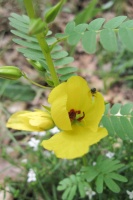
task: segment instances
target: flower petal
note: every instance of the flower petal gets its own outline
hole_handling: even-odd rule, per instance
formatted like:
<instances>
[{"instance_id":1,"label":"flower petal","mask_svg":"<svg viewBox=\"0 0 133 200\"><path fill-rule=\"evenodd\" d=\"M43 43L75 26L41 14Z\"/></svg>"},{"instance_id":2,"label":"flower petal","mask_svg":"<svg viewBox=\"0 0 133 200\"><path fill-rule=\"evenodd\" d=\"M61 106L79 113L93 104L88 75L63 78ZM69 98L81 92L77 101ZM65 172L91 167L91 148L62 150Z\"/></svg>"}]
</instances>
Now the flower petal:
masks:
<instances>
[{"instance_id":1,"label":"flower petal","mask_svg":"<svg viewBox=\"0 0 133 200\"><path fill-rule=\"evenodd\" d=\"M63 95L59 98L58 98L52 103L51 110L51 114L55 124L56 124L56 126L63 130L70 130L72 129L71 122L69 118L68 112L66 108L67 96L68 95L63 94L65 95Z\"/></svg>"},{"instance_id":2,"label":"flower petal","mask_svg":"<svg viewBox=\"0 0 133 200\"><path fill-rule=\"evenodd\" d=\"M57 157L60 158L72 159L83 156L83 155L87 153L89 149L89 146L96 143L101 139L107 135L107 133L106 129L102 128L99 128L97 132L93 132L88 129L78 125L74 125L72 131L66 131L58 133L53 136L48 140L44 140L41 145L46 149L54 151Z\"/></svg>"},{"instance_id":3,"label":"flower petal","mask_svg":"<svg viewBox=\"0 0 133 200\"><path fill-rule=\"evenodd\" d=\"M49 95L48 102L51 104L58 98L62 97L62 95L66 94L66 83L64 83L66 82L62 83L53 89Z\"/></svg>"},{"instance_id":4,"label":"flower petal","mask_svg":"<svg viewBox=\"0 0 133 200\"><path fill-rule=\"evenodd\" d=\"M89 90L90 90L87 83L84 79L79 76L72 76L74 77L70 77L67 82L67 88L68 104L67 102L68 107L68 111L70 111L72 109L84 111L91 105L91 93L90 95Z\"/></svg>"},{"instance_id":5,"label":"flower petal","mask_svg":"<svg viewBox=\"0 0 133 200\"><path fill-rule=\"evenodd\" d=\"M95 131L93 132L97 131L99 123L101 119L105 109L104 100L102 95L100 94L102 93L97 92L93 100L92 106L88 110L84 119L85 123L85 125L93 131Z\"/></svg>"},{"instance_id":6,"label":"flower petal","mask_svg":"<svg viewBox=\"0 0 133 200\"><path fill-rule=\"evenodd\" d=\"M10 117L7 123L7 127L19 130L34 131L40 131L49 129L53 127L54 125L54 124L51 118L50 119L50 114L46 112L39 110L41 111L33 111L35 112L27 111L23 111L17 112Z\"/></svg>"}]
</instances>

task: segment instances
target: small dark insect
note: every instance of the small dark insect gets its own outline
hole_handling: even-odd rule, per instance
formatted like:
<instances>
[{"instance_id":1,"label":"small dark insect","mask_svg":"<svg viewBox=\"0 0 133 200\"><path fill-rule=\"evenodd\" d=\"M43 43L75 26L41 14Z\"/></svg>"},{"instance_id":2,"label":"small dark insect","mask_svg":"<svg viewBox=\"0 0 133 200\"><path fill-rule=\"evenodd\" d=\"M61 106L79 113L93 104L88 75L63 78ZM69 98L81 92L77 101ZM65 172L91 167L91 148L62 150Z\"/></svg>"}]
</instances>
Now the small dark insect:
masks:
<instances>
[{"instance_id":1,"label":"small dark insect","mask_svg":"<svg viewBox=\"0 0 133 200\"><path fill-rule=\"evenodd\" d=\"M96 88L92 88L91 91L92 94L96 94L96 90L97 92Z\"/></svg>"}]
</instances>

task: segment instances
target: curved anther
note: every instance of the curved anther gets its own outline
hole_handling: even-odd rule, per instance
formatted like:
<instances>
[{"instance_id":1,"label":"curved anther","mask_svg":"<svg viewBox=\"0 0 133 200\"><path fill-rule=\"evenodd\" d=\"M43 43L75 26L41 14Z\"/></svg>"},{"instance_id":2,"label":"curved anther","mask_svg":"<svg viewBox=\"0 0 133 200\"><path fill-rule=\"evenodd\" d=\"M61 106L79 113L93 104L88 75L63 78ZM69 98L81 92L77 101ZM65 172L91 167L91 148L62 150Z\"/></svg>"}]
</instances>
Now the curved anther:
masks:
<instances>
[{"instance_id":1,"label":"curved anther","mask_svg":"<svg viewBox=\"0 0 133 200\"><path fill-rule=\"evenodd\" d=\"M80 121L85 117L85 113L83 111L83 116L82 116L76 120Z\"/></svg>"}]
</instances>

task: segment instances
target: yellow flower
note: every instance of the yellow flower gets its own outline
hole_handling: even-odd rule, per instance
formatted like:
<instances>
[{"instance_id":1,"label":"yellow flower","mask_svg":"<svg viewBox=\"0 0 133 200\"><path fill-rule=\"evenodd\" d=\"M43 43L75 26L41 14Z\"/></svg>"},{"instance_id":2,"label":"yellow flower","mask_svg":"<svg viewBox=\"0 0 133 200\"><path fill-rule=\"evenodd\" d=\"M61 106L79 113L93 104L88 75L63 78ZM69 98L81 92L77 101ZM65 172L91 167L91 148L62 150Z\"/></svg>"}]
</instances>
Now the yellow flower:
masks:
<instances>
[{"instance_id":1,"label":"yellow flower","mask_svg":"<svg viewBox=\"0 0 133 200\"><path fill-rule=\"evenodd\" d=\"M73 159L82 156L88 152L90 146L96 143L101 139L107 135L107 130L104 128L98 126L102 116L104 112L104 100L102 96L99 92L95 92L95 94L93 94L88 86L86 81L82 78L78 76L74 76L69 78L67 82L62 83L51 91L48 101L51 105L51 115L55 124L58 128L62 130L62 131L56 134L49 139L42 142L42 146L47 149L55 152L56 156L60 158Z\"/></svg>"},{"instance_id":2,"label":"yellow flower","mask_svg":"<svg viewBox=\"0 0 133 200\"><path fill-rule=\"evenodd\" d=\"M28 111L23 111L17 112L10 117L7 123L7 127L19 130L34 131L41 131L51 129L53 126L54 128L54 123L52 119L50 114L48 112L40 110L35 110L34 112Z\"/></svg>"}]
</instances>

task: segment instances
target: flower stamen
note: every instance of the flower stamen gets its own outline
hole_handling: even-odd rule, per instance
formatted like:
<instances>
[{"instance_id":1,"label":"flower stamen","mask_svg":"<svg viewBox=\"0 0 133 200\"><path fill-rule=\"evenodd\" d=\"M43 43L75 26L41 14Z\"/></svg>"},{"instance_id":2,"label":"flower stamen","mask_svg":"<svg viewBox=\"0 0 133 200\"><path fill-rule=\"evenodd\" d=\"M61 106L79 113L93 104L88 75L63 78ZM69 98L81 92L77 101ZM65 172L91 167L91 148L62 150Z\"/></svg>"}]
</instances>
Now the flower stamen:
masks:
<instances>
[{"instance_id":1,"label":"flower stamen","mask_svg":"<svg viewBox=\"0 0 133 200\"><path fill-rule=\"evenodd\" d=\"M85 113L83 111L83 116L82 116L76 120L80 121L85 117Z\"/></svg>"},{"instance_id":2,"label":"flower stamen","mask_svg":"<svg viewBox=\"0 0 133 200\"><path fill-rule=\"evenodd\" d=\"M81 115L81 111L80 110L76 111L73 109L72 109L68 112L69 116L69 117L72 122L76 120L80 121L85 117L85 113L83 111L83 115Z\"/></svg>"},{"instance_id":3,"label":"flower stamen","mask_svg":"<svg viewBox=\"0 0 133 200\"><path fill-rule=\"evenodd\" d=\"M69 117L71 121L75 120L76 116L76 113L74 109L71 109L69 112Z\"/></svg>"}]
</instances>

